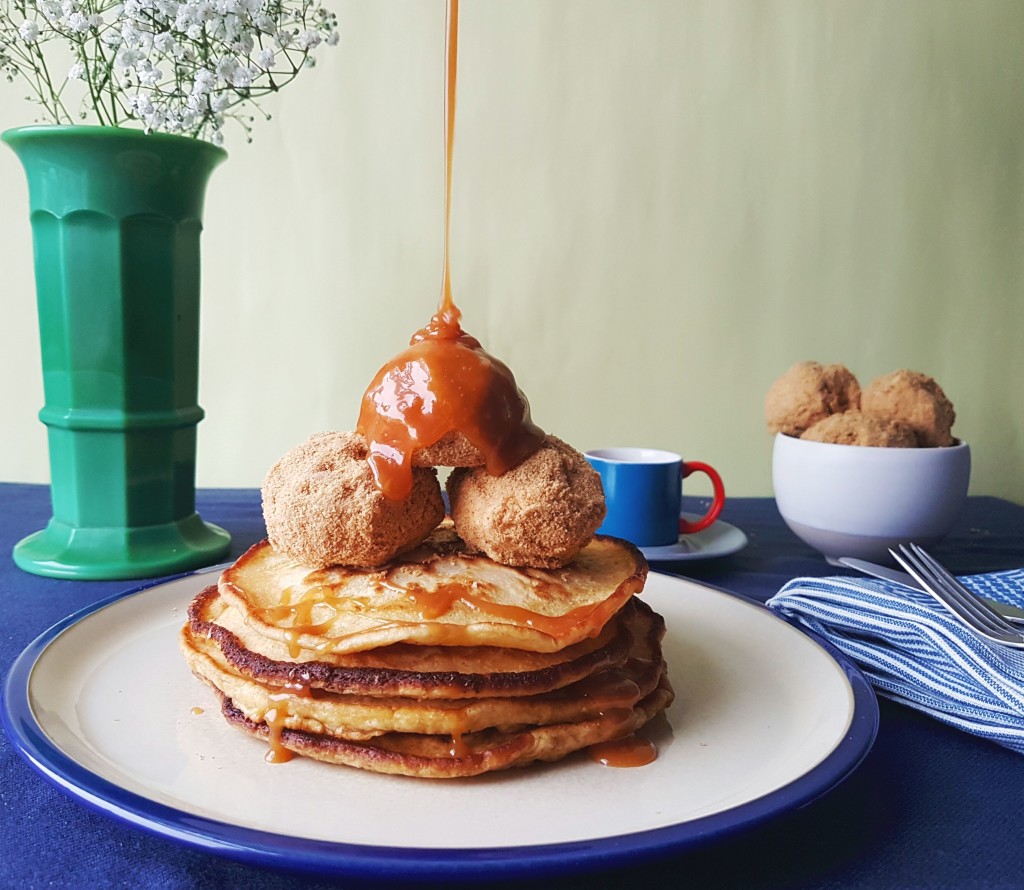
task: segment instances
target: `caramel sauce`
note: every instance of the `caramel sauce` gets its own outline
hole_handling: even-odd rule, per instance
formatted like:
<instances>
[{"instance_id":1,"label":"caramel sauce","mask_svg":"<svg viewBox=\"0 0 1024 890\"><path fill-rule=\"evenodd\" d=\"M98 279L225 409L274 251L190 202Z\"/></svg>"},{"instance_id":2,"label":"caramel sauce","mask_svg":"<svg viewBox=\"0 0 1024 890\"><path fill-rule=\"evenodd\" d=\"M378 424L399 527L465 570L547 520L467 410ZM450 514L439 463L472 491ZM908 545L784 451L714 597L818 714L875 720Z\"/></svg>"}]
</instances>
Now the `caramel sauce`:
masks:
<instances>
[{"instance_id":1,"label":"caramel sauce","mask_svg":"<svg viewBox=\"0 0 1024 890\"><path fill-rule=\"evenodd\" d=\"M282 735L289 712L288 704L289 694L273 694L268 696L275 705L264 713L264 721L269 729L268 738L269 749L264 759L269 763L278 764L290 761L294 755L282 743Z\"/></svg>"},{"instance_id":2,"label":"caramel sauce","mask_svg":"<svg viewBox=\"0 0 1024 890\"><path fill-rule=\"evenodd\" d=\"M290 602L290 590L285 591L284 601L280 605L262 608L258 612L259 617L268 623L279 624L286 619L290 620L288 626L282 628L291 658L298 658L302 648L299 642L301 635L321 635L329 628L331 619L337 610L331 603L326 588L314 587L304 593L297 603ZM327 620L313 624L312 610L319 604L326 604L332 613Z\"/></svg>"},{"instance_id":3,"label":"caramel sauce","mask_svg":"<svg viewBox=\"0 0 1024 890\"><path fill-rule=\"evenodd\" d=\"M198 716L204 713L204 708L197 706L191 707L191 715Z\"/></svg>"},{"instance_id":4,"label":"caramel sauce","mask_svg":"<svg viewBox=\"0 0 1024 890\"><path fill-rule=\"evenodd\" d=\"M656 746L650 741L633 734L621 738L601 743L588 747L588 756L594 761L606 766L618 768L627 768L644 766L654 761L657 756Z\"/></svg>"},{"instance_id":5,"label":"caramel sauce","mask_svg":"<svg viewBox=\"0 0 1024 890\"><path fill-rule=\"evenodd\" d=\"M417 585L409 585L402 588L408 601L416 607L418 617L423 621L436 620L449 612L455 604L460 604L479 614L483 618L504 619L513 624L529 627L556 638L563 638L585 621L604 604L582 606L560 615L550 616L519 606L494 602L479 595L472 584L446 583L434 588L424 588Z\"/></svg>"},{"instance_id":6,"label":"caramel sauce","mask_svg":"<svg viewBox=\"0 0 1024 890\"><path fill-rule=\"evenodd\" d=\"M257 619L280 630L292 658L298 658L304 648L328 654L343 646L350 635L330 636L331 631L339 615L353 612L381 622L381 627L400 627L438 621L458 606L477 614L481 622L491 620L530 628L558 640L574 635L579 625L590 624L595 636L621 604L616 600L607 600L578 607L558 615L542 614L524 606L492 601L488 582L471 577L474 561L486 562L486 558L465 554L461 548L452 549L445 539L436 544L425 544L415 557L417 576L428 579L425 583L401 580L408 566L403 562L387 567L344 570L347 576L362 574L367 580L364 595L336 594L329 572L306 576L316 582L307 588L285 588L279 604L253 609ZM525 573L534 593L539 599L556 598L559 584L536 569ZM468 567L469 575L461 577L450 572L450 557ZM316 638L317 643L303 642L302 637ZM314 621L314 608L321 609Z\"/></svg>"},{"instance_id":7,"label":"caramel sauce","mask_svg":"<svg viewBox=\"0 0 1024 890\"><path fill-rule=\"evenodd\" d=\"M356 430L368 440L368 459L377 484L387 498L399 500L407 496L412 488L412 453L434 444L450 433L460 433L483 454L487 472L498 476L519 463L540 447L545 433L531 421L528 403L507 366L484 350L478 340L461 330L461 313L452 299L450 265L451 174L454 138L457 68L458 0L448 0L446 56L444 253L441 296L438 309L428 324L413 335L408 348L382 367L371 382L362 399Z\"/></svg>"},{"instance_id":8,"label":"caramel sauce","mask_svg":"<svg viewBox=\"0 0 1024 890\"><path fill-rule=\"evenodd\" d=\"M466 725L464 719L459 717L461 725L452 732L452 743L449 752L450 756L454 759L461 759L469 756L470 752L469 746L465 743L464 738L466 731Z\"/></svg>"},{"instance_id":9,"label":"caramel sauce","mask_svg":"<svg viewBox=\"0 0 1024 890\"><path fill-rule=\"evenodd\" d=\"M546 615L521 606L491 601L477 582L446 581L429 588L418 584L401 584L391 579L389 572L382 576L380 592L390 591L402 594L403 606L411 612L409 620L385 620L384 627L438 621L458 604L480 615L480 621L496 620L531 628L556 639L568 638L581 624L593 623L597 634L616 609L616 603L607 601L581 606L559 615ZM304 636L323 638L323 643L316 646L317 651L329 652L343 645L348 636L327 637L335 616L346 611L356 611L371 617L375 614L387 615L393 605L372 593L366 596L332 596L328 586L308 589L296 602L289 602L287 590L281 604L255 610L260 620L278 627L283 632L291 657L297 658L303 648L300 639ZM329 617L321 622L312 622L312 609L318 605L326 607ZM591 620L596 612L600 620Z\"/></svg>"},{"instance_id":10,"label":"caramel sauce","mask_svg":"<svg viewBox=\"0 0 1024 890\"><path fill-rule=\"evenodd\" d=\"M307 680L295 680L284 684L284 688L297 698L310 699L321 697L316 690L312 689Z\"/></svg>"}]
</instances>

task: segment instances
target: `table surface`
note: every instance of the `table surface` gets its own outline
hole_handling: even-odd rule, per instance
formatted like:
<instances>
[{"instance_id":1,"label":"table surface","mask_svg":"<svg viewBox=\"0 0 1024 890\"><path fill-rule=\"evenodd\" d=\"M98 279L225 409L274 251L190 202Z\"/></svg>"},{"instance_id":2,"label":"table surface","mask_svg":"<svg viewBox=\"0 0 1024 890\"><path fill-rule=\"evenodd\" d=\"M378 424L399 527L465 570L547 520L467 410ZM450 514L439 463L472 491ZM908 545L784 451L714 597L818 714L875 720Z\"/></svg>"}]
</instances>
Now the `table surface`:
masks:
<instances>
[{"instance_id":1,"label":"table surface","mask_svg":"<svg viewBox=\"0 0 1024 890\"><path fill-rule=\"evenodd\" d=\"M824 797L770 822L663 861L628 870L597 872L551 883L559 888L599 888L685 885L693 887L794 888L870 887L991 888L1024 886L1020 854L1024 837L1024 757L961 732L881 698L879 737L860 768ZM0 734L0 887L286 888L352 886L351 882L309 878L257 868L185 848L90 811L54 788L31 769ZM15 541L43 526L50 515L47 486L0 483L0 585L7 608L0 638L0 670L4 674L23 648L61 618L91 603L136 586L138 582L75 582L38 577L19 571L8 556ZM771 499L732 498L721 518L745 531L749 545L730 557L655 567L763 601L794 576L837 573L786 529ZM934 552L956 572L964 574L1018 567L1024 562L1024 507L994 498L971 498L960 524ZM232 558L264 535L258 492L251 490L201 490L196 497L200 515L233 533Z\"/></svg>"}]
</instances>

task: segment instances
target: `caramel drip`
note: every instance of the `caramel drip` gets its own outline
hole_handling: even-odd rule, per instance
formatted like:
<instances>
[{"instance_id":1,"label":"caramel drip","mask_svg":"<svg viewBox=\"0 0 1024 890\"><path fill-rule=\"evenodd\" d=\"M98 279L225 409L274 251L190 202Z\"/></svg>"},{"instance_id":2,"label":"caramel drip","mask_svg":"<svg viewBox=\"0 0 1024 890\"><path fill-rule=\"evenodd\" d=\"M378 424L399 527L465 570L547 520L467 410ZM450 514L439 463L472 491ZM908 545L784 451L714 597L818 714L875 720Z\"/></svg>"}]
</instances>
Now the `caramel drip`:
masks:
<instances>
[{"instance_id":1,"label":"caramel drip","mask_svg":"<svg viewBox=\"0 0 1024 890\"><path fill-rule=\"evenodd\" d=\"M410 610L409 620L385 619L384 627L398 627L412 624L438 621L459 604L479 615L480 621L495 620L531 628L556 639L568 638L580 624L591 623L599 630L619 606L617 602L607 600L575 608L559 615L546 615L521 606L491 601L476 581L441 581L434 587L398 583L389 572L382 575L380 593L387 591L401 595L404 607ZM282 604L254 610L260 620L281 630L292 658L297 658L303 648L300 641L303 636L322 638L323 642L315 647L320 652L329 652L343 645L349 635L326 638L335 617L344 612L357 612L372 618L376 614L385 614L394 607L389 601L374 593L364 596L332 596L330 586L315 586L306 591L293 603L289 591L285 591ZM329 617L314 623L312 613L315 606L323 606ZM536 578L534 583L542 595L544 582Z\"/></svg>"},{"instance_id":2,"label":"caramel drip","mask_svg":"<svg viewBox=\"0 0 1024 890\"><path fill-rule=\"evenodd\" d=\"M284 688L288 690L294 697L304 699L312 699L318 697L315 690L313 690L307 680L294 680L284 684Z\"/></svg>"},{"instance_id":3,"label":"caramel drip","mask_svg":"<svg viewBox=\"0 0 1024 890\"><path fill-rule=\"evenodd\" d=\"M545 434L531 421L528 403L507 366L484 351L476 339L461 329L461 314L453 301L451 289L450 250L451 191L456 99L458 27L458 0L448 0L446 25L445 162L444 247L441 298L431 322L412 336L409 347L380 369L363 396L356 429L368 440L370 466L380 489L388 499L402 500L412 490L412 452L436 443L449 433L460 433L483 454L487 471L498 476L519 463L540 447Z\"/></svg>"},{"instance_id":4,"label":"caramel drip","mask_svg":"<svg viewBox=\"0 0 1024 890\"><path fill-rule=\"evenodd\" d=\"M493 602L474 593L472 586L453 583L429 589L412 586L405 588L407 598L418 609L418 617L423 621L433 620L449 612L455 604L460 604L479 614L482 619L503 619L510 623L535 629L554 638L566 637L605 603L578 607L560 615L545 615L520 606Z\"/></svg>"},{"instance_id":5,"label":"caramel drip","mask_svg":"<svg viewBox=\"0 0 1024 890\"><path fill-rule=\"evenodd\" d=\"M273 694L268 697L275 705L264 713L264 721L268 728L268 739L269 749L264 759L269 763L285 763L292 759L292 752L285 747L282 742L282 735L289 712L288 703L290 696L286 693L283 694Z\"/></svg>"},{"instance_id":6,"label":"caramel drip","mask_svg":"<svg viewBox=\"0 0 1024 890\"><path fill-rule=\"evenodd\" d=\"M622 738L609 741L591 746L588 750L588 756L594 761L610 767L623 768L644 766L654 761L657 756L657 751L655 746L650 740L631 734Z\"/></svg>"},{"instance_id":7,"label":"caramel drip","mask_svg":"<svg viewBox=\"0 0 1024 890\"><path fill-rule=\"evenodd\" d=\"M265 623L279 625L286 619L290 622L283 629L290 656L294 659L298 657L302 648L299 642L301 635L318 636L326 632L330 625L330 621L337 612L337 607L332 604L325 588L313 587L304 593L297 603L289 603L289 592L285 591L285 600L282 604L258 610L258 615ZM332 614L326 621L314 623L312 619L312 611L319 604L326 604L331 610Z\"/></svg>"},{"instance_id":8,"label":"caramel drip","mask_svg":"<svg viewBox=\"0 0 1024 890\"><path fill-rule=\"evenodd\" d=\"M452 300L450 273L450 232L452 165L454 142L458 48L458 26L459 0L448 0L446 24L445 115L445 188L442 293L437 318L451 328L459 329L460 313Z\"/></svg>"},{"instance_id":9,"label":"caramel drip","mask_svg":"<svg viewBox=\"0 0 1024 890\"><path fill-rule=\"evenodd\" d=\"M464 740L464 736L467 731L467 726L465 718L458 718L460 725L455 728L452 733L452 743L449 752L450 756L454 759L462 759L469 756L471 750Z\"/></svg>"},{"instance_id":10,"label":"caramel drip","mask_svg":"<svg viewBox=\"0 0 1024 890\"><path fill-rule=\"evenodd\" d=\"M204 708L197 706L191 707L191 714L195 716L200 715L204 713Z\"/></svg>"},{"instance_id":11,"label":"caramel drip","mask_svg":"<svg viewBox=\"0 0 1024 890\"><path fill-rule=\"evenodd\" d=\"M483 350L477 340L458 329L446 328L447 322L436 315L429 325L413 336L412 345L380 370L363 396L357 429L366 439L369 449L368 459L377 484L387 498L401 500L412 490L412 452L434 444L450 433L459 432L483 454L486 471L497 476L511 469L539 448L545 433L531 421L528 401L519 388L509 367Z\"/></svg>"}]
</instances>

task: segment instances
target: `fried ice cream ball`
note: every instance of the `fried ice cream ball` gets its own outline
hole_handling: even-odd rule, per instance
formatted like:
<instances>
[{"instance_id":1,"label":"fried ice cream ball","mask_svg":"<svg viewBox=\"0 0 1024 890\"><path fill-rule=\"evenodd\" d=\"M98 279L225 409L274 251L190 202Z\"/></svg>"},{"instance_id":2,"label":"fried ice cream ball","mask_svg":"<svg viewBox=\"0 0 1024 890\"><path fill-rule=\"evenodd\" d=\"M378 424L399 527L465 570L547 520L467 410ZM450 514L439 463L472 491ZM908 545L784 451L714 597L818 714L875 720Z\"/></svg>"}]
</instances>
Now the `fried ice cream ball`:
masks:
<instances>
[{"instance_id":1,"label":"fried ice cream ball","mask_svg":"<svg viewBox=\"0 0 1024 890\"><path fill-rule=\"evenodd\" d=\"M378 487L367 459L368 450L364 437L352 432L325 432L314 435L285 454L269 471L262 485L263 511L269 540L274 549L315 568L337 565L368 567L380 565L420 543L443 520L445 509L435 469L414 468L411 494L399 501L387 499Z\"/></svg>"},{"instance_id":2,"label":"fried ice cream ball","mask_svg":"<svg viewBox=\"0 0 1024 890\"><path fill-rule=\"evenodd\" d=\"M802 361L793 366L772 384L765 398L765 419L770 432L798 436L817 422L831 415L859 408L861 395L859 383L853 374L841 364L824 365L813 361Z\"/></svg>"},{"instance_id":3,"label":"fried ice cream ball","mask_svg":"<svg viewBox=\"0 0 1024 890\"><path fill-rule=\"evenodd\" d=\"M862 397L862 409L865 414L897 421L906 425L913 430L921 447L949 446L955 443L951 430L956 415L953 405L934 379L922 373L901 369L877 378L864 390Z\"/></svg>"},{"instance_id":4,"label":"fried ice cream ball","mask_svg":"<svg viewBox=\"0 0 1024 890\"><path fill-rule=\"evenodd\" d=\"M411 464L415 467L472 467L483 466L485 462L483 453L460 432L454 431L446 434L433 445L422 447L413 452Z\"/></svg>"},{"instance_id":5,"label":"fried ice cream ball","mask_svg":"<svg viewBox=\"0 0 1024 890\"><path fill-rule=\"evenodd\" d=\"M909 448L917 447L917 437L908 426L895 421L864 414L860 411L853 410L839 414L834 414L817 422L802 434L801 439L827 443L863 446Z\"/></svg>"},{"instance_id":6,"label":"fried ice cream ball","mask_svg":"<svg viewBox=\"0 0 1024 890\"><path fill-rule=\"evenodd\" d=\"M606 512L602 483L598 474L580 453L556 437L547 436L541 448L503 475L489 475L484 468L454 469L447 482L451 516L460 537L472 548L505 565L544 568L559 568L571 562L583 547L591 541Z\"/></svg>"}]
</instances>

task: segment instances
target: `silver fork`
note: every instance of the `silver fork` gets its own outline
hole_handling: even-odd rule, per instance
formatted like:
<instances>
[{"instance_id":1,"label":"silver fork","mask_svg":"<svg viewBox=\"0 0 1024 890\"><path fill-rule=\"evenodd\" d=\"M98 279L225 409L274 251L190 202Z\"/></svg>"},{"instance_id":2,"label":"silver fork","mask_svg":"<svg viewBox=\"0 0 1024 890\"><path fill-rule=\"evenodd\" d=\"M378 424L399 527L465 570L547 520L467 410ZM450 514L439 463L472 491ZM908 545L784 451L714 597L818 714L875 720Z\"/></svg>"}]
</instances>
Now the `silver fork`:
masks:
<instances>
[{"instance_id":1,"label":"silver fork","mask_svg":"<svg viewBox=\"0 0 1024 890\"><path fill-rule=\"evenodd\" d=\"M1015 648L1024 648L1024 634L993 610L976 595L965 587L947 570L921 547L911 543L889 551L894 558L914 577L923 588L931 593L952 613L963 621L972 631L990 640Z\"/></svg>"}]
</instances>

